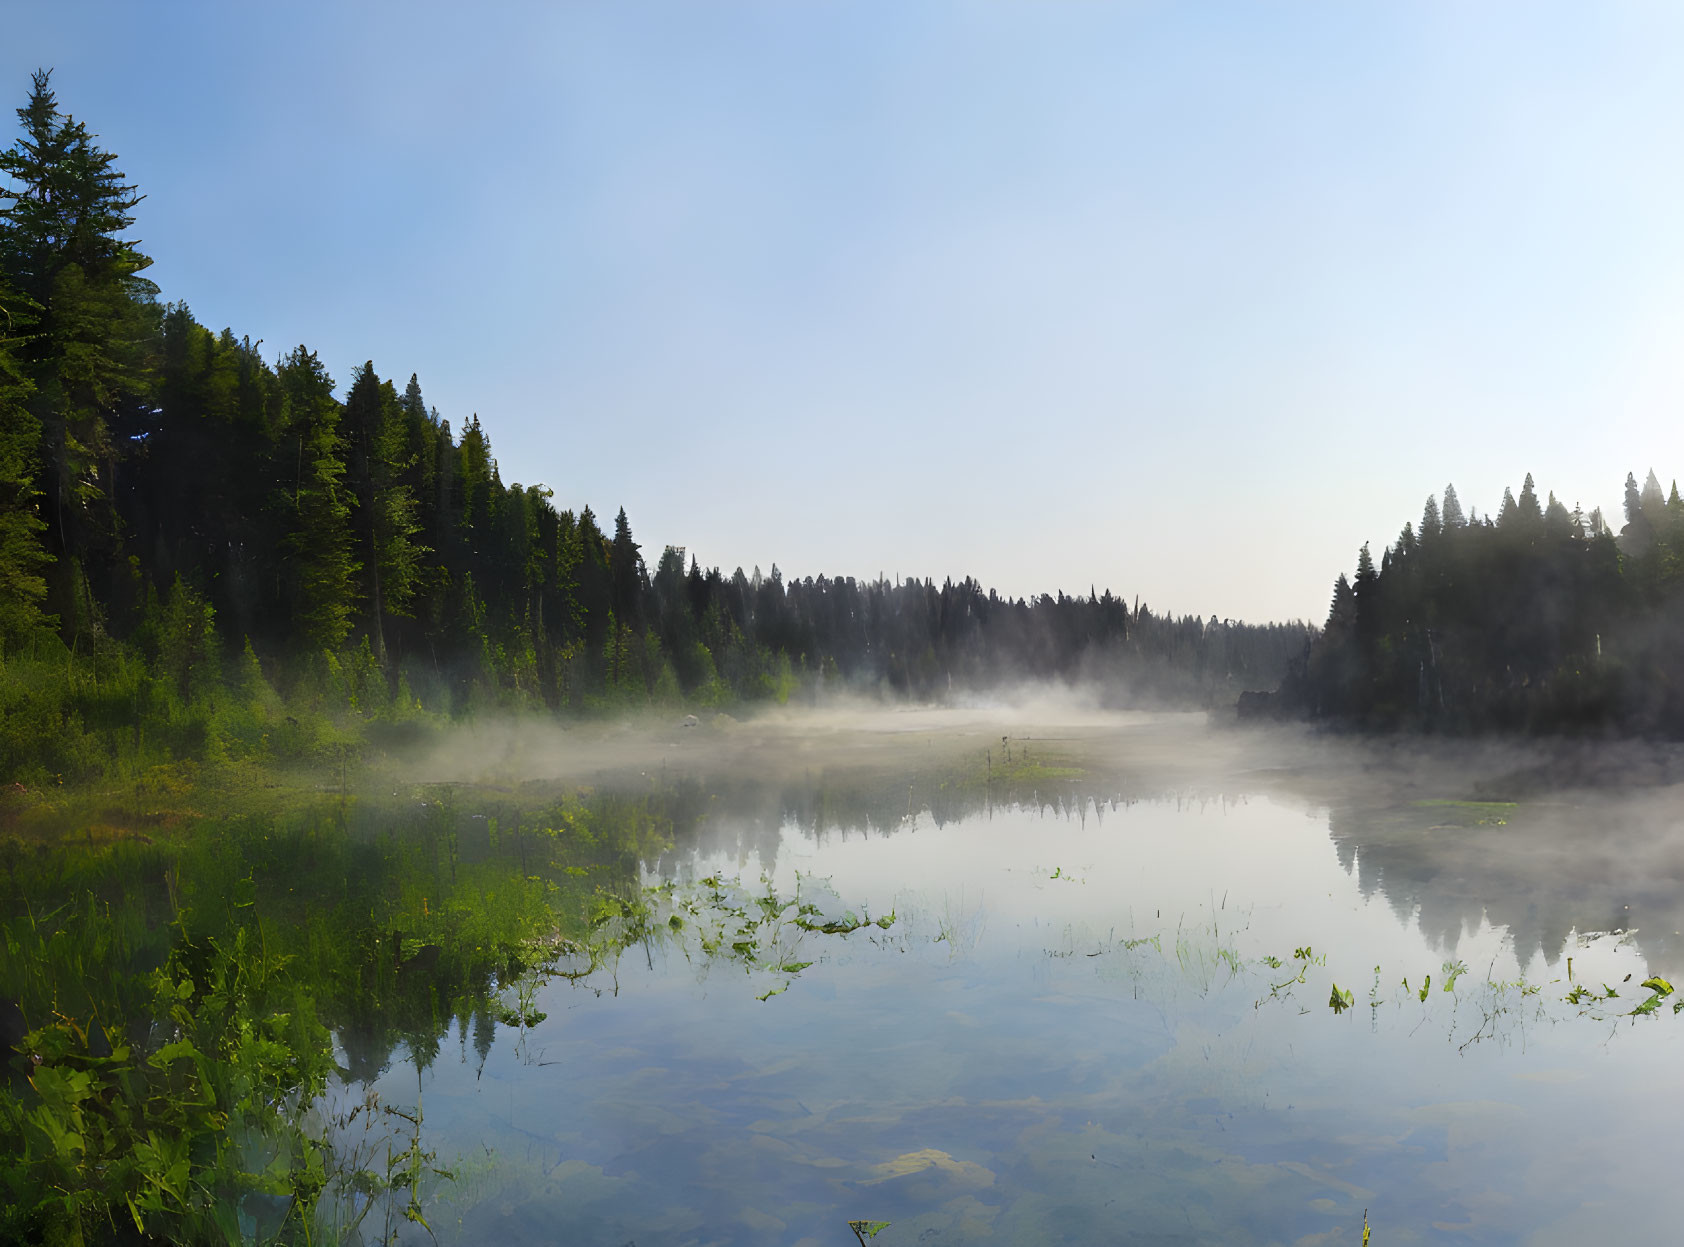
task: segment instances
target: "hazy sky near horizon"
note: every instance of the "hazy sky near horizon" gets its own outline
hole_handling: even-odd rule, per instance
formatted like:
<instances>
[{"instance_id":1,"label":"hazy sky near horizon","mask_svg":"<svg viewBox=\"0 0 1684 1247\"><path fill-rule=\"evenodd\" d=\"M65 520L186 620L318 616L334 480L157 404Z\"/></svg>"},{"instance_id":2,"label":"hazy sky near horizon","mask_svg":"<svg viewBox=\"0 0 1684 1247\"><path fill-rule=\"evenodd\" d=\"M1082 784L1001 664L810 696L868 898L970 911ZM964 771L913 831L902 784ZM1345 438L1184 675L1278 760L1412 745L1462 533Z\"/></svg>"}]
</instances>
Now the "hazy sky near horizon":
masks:
<instances>
[{"instance_id":1,"label":"hazy sky near horizon","mask_svg":"<svg viewBox=\"0 0 1684 1247\"><path fill-rule=\"evenodd\" d=\"M1532 471L1540 489L1617 518L1625 473L1684 474L1684 6L1624 4L718 3L558 5L12 3L5 4L0 81L17 107L37 66L146 195L135 229L165 297L278 353L304 342L342 384L365 358L401 385L411 373L454 428L478 412L506 480L552 486L559 506L626 509L650 563L671 542L714 564L805 574L974 577L1013 595L1107 587L1163 610L1253 619L1324 616L1332 581L1367 540L1377 553L1446 481L1483 514Z\"/></svg>"}]
</instances>

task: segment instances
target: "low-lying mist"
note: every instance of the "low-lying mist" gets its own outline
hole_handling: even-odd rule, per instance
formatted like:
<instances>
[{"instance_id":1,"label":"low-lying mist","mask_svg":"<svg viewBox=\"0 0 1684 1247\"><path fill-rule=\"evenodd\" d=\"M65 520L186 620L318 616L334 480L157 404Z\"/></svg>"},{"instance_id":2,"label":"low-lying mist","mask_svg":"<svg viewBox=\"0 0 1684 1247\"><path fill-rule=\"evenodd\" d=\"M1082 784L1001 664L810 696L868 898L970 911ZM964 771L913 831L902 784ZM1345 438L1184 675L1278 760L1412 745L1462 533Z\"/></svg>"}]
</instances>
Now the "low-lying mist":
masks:
<instances>
[{"instance_id":1,"label":"low-lying mist","mask_svg":"<svg viewBox=\"0 0 1684 1247\"><path fill-rule=\"evenodd\" d=\"M1659 791L1684 782L1684 746L1668 742L1446 737L1402 734L1358 738L1294 724L1236 724L1231 711L1113 709L1097 694L1061 683L1023 683L990 691L958 693L937 704L837 693L810 702L727 712L668 710L568 721L542 716L474 716L387 751L382 772L403 782L511 785L534 783L580 784L652 767L694 773L726 769L773 778L840 766L914 770L963 758L998 766L1018 741L1099 772L1122 771L1139 778L1162 772L1228 785L1311 784L1325 805L1360 796L1403 800L1424 793L1510 801L1568 794L1587 799L1638 790Z\"/></svg>"},{"instance_id":2,"label":"low-lying mist","mask_svg":"<svg viewBox=\"0 0 1684 1247\"><path fill-rule=\"evenodd\" d=\"M966 694L938 706L842 694L812 705L772 707L741 715L706 711L649 713L567 723L538 718L479 718L456 725L417 747L390 754L394 776L413 783L446 782L507 786L528 783L590 783L609 775L660 768L689 773L723 771L772 779L836 767L904 769L968 759L985 768L989 760L1002 763L1013 739L1089 748L1105 740L1126 741L1166 762L1184 750L1188 758L1204 757L1209 744L1205 712L1122 711L1103 708L1096 699L1057 685L1023 685L991 693Z\"/></svg>"},{"instance_id":3,"label":"low-lying mist","mask_svg":"<svg viewBox=\"0 0 1684 1247\"><path fill-rule=\"evenodd\" d=\"M540 719L477 719L390 758L379 774L390 787L456 784L504 802L575 787L624 792L686 791L713 804L692 834L716 850L771 859L785 834L821 834L828 828L903 835L924 814L941 823L1014 803L1070 814L1137 801L1270 799L1326 820L1331 848L1368 896L1382 892L1396 910L1452 948L1460 931L1486 921L1508 927L1520 952L1559 957L1573 932L1628 931L1659 965L1684 959L1684 748L1666 743L1443 739L1428 737L1357 739L1290 726L1260 727L1201 712L1117 711L1059 685L1025 685L934 706L842 696L818 705L770 709L748 716L666 713L566 725Z\"/></svg>"}]
</instances>

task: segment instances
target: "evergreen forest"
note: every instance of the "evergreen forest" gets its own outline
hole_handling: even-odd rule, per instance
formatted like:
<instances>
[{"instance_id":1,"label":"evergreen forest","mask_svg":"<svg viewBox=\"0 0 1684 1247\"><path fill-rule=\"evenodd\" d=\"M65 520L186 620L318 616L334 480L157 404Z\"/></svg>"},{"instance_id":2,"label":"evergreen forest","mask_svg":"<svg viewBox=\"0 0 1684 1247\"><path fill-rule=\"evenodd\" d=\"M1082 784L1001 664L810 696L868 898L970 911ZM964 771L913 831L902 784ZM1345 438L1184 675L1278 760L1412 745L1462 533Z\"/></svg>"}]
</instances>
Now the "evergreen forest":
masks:
<instances>
[{"instance_id":1,"label":"evergreen forest","mask_svg":"<svg viewBox=\"0 0 1684 1247\"><path fill-rule=\"evenodd\" d=\"M59 107L47 72L35 75L13 144L0 161L0 685L0 775L9 781L73 780L166 758L283 760L312 753L350 722L381 723L500 710L584 714L652 706L713 708L817 696L831 688L924 699L1015 680L1081 680L1116 700L1196 706L1231 704L1239 689L1275 685L1312 631L1303 624L1258 626L1159 614L1111 593L1005 598L972 581L878 580L705 569L676 544L647 557L623 508L607 525L588 507L559 507L550 488L505 481L477 413L455 424L426 402L419 376L384 375L368 360L338 379L307 345L267 359L250 337L207 328L145 277L150 260L130 236L143 196L93 134Z\"/></svg>"},{"instance_id":2,"label":"evergreen forest","mask_svg":"<svg viewBox=\"0 0 1684 1247\"><path fill-rule=\"evenodd\" d=\"M1542 502L1529 473L1518 498L1508 489L1496 516L1466 515L1453 485L1426 500L1419 528L1408 522L1377 563L1364 544L1353 577L1338 576L1326 625L1274 698L1245 698L1241 709L1366 729L1590 735L1684 736L1684 530L1684 505L1675 482L1667 493L1652 470L1642 485L1629 473L1624 486L1624 524L1616 534L1598 508L1587 514L1549 495Z\"/></svg>"},{"instance_id":3,"label":"evergreen forest","mask_svg":"<svg viewBox=\"0 0 1684 1247\"><path fill-rule=\"evenodd\" d=\"M588 505L561 507L549 487L506 482L477 413L453 423L425 400L419 375L383 375L367 360L339 381L305 344L268 359L250 338L207 328L145 278L150 261L131 234L143 196L85 125L60 109L46 71L33 78L15 142L0 155L0 708L0 773L14 783L85 778L148 760L309 757L346 727L500 711L586 715L647 707L723 709L845 690L927 699L1029 679L1081 683L1112 703L1221 706L1254 689L1241 710L1358 728L1683 733L1676 638L1684 609L1684 503L1655 478L1627 477L1622 528L1538 493L1530 475L1494 516L1466 515L1451 486L1376 559L1364 545L1353 576L1339 576L1325 627L1247 624L1159 613L1111 593L1007 598L971 580L886 580L709 569L677 543L647 557L623 508L605 525Z\"/></svg>"},{"instance_id":4,"label":"evergreen forest","mask_svg":"<svg viewBox=\"0 0 1684 1247\"><path fill-rule=\"evenodd\" d=\"M1532 811L1462 775L1468 739L1419 750L1455 761L1399 780L1396 753L1335 733L1684 738L1684 498L1654 474L1626 477L1622 525L1525 484L1481 517L1448 486L1391 543L1337 578L1326 623L1250 623L1156 610L1112 588L1014 598L967 577L892 579L709 566L678 532L640 541L624 506L593 511L591 462L554 487L506 480L479 412L437 410L411 360L336 359L204 323L149 278L141 184L57 98L46 70L35 73L0 156L0 1243L281 1245L630 1240L628 1214L675 1242L818 1243L801 1218L831 1217L832 1241L949 1242L1114 1241L1159 1217L1177 1241L1369 1241L1369 1201L1437 1217L1439 1138L1462 1110L1412 1090L1446 1085L1407 1043L1433 1009L1499 1049L1541 1020L1546 985L1602 1036L1684 1013L1663 962L1633 979L1639 914L1672 914L1678 889L1664 868L1672 799ZM1106 708L1211 710L1210 716L1119 716L1113 733L1017 734L1027 716L907 715L846 742L836 716L749 716L777 706L989 702L1050 685ZM1393 994L1361 942L1385 899L1431 954ZM1478 1146L1513 1171L1506 1140L1567 1115L1480 1112ZM1516 952L1513 979L1468 972L1475 940L1503 938ZM1355 1038L1308 1049L1287 1028L1314 1014ZM1632 1063L1608 1112L1644 1105L1653 1081ZM1588 824L1616 871L1566 853ZM1511 1236L1507 1204L1486 1220L1432 1222ZM1474 1165L1465 1207L1487 1214L1491 1181ZM832 862L883 904L831 891ZM1291 721L1310 730L1235 731L1233 719ZM1350 901L1332 891L1323 812ZM1580 1210L1600 1227L1625 1187ZM1245 1032L1271 1001L1292 1012ZM990 912L976 880L1010 898Z\"/></svg>"}]
</instances>

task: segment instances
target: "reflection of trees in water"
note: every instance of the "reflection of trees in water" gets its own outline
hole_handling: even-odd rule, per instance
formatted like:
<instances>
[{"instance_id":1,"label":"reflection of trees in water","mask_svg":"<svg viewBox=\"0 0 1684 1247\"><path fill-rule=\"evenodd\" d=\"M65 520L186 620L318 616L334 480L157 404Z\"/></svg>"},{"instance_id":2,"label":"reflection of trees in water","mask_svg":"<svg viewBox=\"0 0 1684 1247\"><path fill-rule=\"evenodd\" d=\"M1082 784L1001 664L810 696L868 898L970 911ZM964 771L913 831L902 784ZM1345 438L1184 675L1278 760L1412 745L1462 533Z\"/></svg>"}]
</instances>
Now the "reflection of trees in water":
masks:
<instances>
[{"instance_id":1,"label":"reflection of trees in water","mask_svg":"<svg viewBox=\"0 0 1684 1247\"><path fill-rule=\"evenodd\" d=\"M142 871L126 867L124 857L68 845L55 854L37 854L11 873L0 899L10 922L48 912L58 924L90 927L67 935L86 940L95 953L75 966L74 982L0 982L0 996L16 997L28 1027L46 1024L58 999L82 999L89 1015L124 1017L150 1005L149 975L174 945L229 944L236 930L247 929L287 962L287 973L308 988L318 1015L339 1042L349 1081L369 1083L387 1069L399 1050L423 1068L435 1060L453 1023L483 1057L496 1027L490 998L558 933L581 928L597 890L635 890L639 859L671 833L661 802L616 795L528 804L439 791L429 800L358 808L201 823L178 844L137 849L158 860Z\"/></svg>"},{"instance_id":2,"label":"reflection of trees in water","mask_svg":"<svg viewBox=\"0 0 1684 1247\"><path fill-rule=\"evenodd\" d=\"M631 895L642 869L682 878L699 857L775 866L785 834L812 838L895 835L917 823L938 826L1024 809L1052 818L1099 821L1136 803L1223 804L1257 791L1260 779L1215 779L1168 771L995 778L933 766L925 771L829 768L778 778L720 775L602 776L590 794L431 789L425 799L236 822L202 828L175 850L150 845L144 863L41 869L20 861L9 908L27 894L39 913L81 889L111 904L110 963L83 967L102 1016L130 1016L146 999L123 985L160 962L159 919L181 904L183 931L199 942L259 924L313 996L320 1019L332 1031L347 1082L368 1086L399 1061L423 1070L440 1059L484 1066L505 1019L496 996L523 967L520 956L544 957L540 942L584 922L599 888ZM1667 789L1653 797L1495 808L1346 802L1331 809L1330 836L1338 860L1365 896L1383 896L1396 913L1453 952L1464 930L1484 918L1509 930L1522 963L1537 952L1559 960L1572 933L1639 927L1636 943L1658 973L1677 965L1684 908L1684 841ZM141 932L152 944L130 947L114 936ZM42 1001L23 1001L33 1026Z\"/></svg>"},{"instance_id":3,"label":"reflection of trees in water","mask_svg":"<svg viewBox=\"0 0 1684 1247\"><path fill-rule=\"evenodd\" d=\"M1402 922L1417 921L1422 934L1453 952L1464 931L1486 920L1508 930L1521 966L1540 952L1551 966L1572 952L1573 933L1635 931L1633 941L1653 969L1664 974L1680 964L1684 945L1676 933L1684 927L1684 841L1675 807L1664 791L1621 798L1581 795L1555 803L1496 808L1453 805L1334 806L1330 818L1330 834L1340 865L1355 878L1364 897L1383 896Z\"/></svg>"},{"instance_id":4,"label":"reflection of trees in water","mask_svg":"<svg viewBox=\"0 0 1684 1247\"><path fill-rule=\"evenodd\" d=\"M726 858L742 865L756 859L763 870L774 869L784 836L792 831L822 846L830 837L894 836L924 818L939 827L1000 812L1032 811L1046 817L1103 822L1106 815L1140 802L1184 802L1195 806L1240 799L1230 785L1177 779L1061 777L990 781L986 774L821 770L796 779L766 780L728 774L677 781L688 797L673 805L673 846L652 865L661 878L681 877L692 872L694 861Z\"/></svg>"},{"instance_id":5,"label":"reflection of trees in water","mask_svg":"<svg viewBox=\"0 0 1684 1247\"><path fill-rule=\"evenodd\" d=\"M307 1153L364 1193L360 1145L338 1146L357 1116L309 1111L333 1068L364 1092L399 1059L422 1073L439 1058L452 1027L483 1068L500 1024L530 1026L530 1007L511 1015L506 990L534 982L564 946L612 951L641 937L623 922L603 925L595 912L612 901L633 912L640 866L670 840L669 801L681 806L686 794L605 792L532 798L439 788L421 799L202 821L177 840L106 847L77 841L13 859L0 879L0 945L15 948L27 937L30 956L0 959L0 996L8 1046L30 1034L53 1078L91 1063L110 1084L85 1097L102 1158L121 1158L165 1139L170 1155L194 1156L194 1178L238 1204L251 1176L226 1175L219 1120L290 1149L282 1185L310 1208L324 1188L310 1174ZM41 1152L24 1110L38 1107L21 1085L0 1087L0 1153L34 1169L5 1168L0 1177L42 1191L57 1189L61 1151ZM133 1165L75 1162L75 1182L92 1184L84 1202L96 1222L132 1197ZM379 1108L375 1097L361 1121L412 1122L414 1173L424 1166L418 1113ZM196 1081L184 1093L180 1063L191 1053ZM132 1046L120 1049L109 1037L125 1034ZM0 1238L11 1225L0 1208Z\"/></svg>"},{"instance_id":6,"label":"reflection of trees in water","mask_svg":"<svg viewBox=\"0 0 1684 1247\"><path fill-rule=\"evenodd\" d=\"M1457 804L1419 805L1345 802L1331 807L1330 835L1338 861L1366 897L1382 896L1397 916L1453 955L1465 932L1485 920L1508 931L1522 966L1539 953L1552 965L1571 953L1574 934L1635 930L1634 943L1657 973L1684 965L1684 851L1684 835L1669 788L1617 798L1583 794L1551 803L1496 807ZM1030 783L993 783L969 774L822 769L794 778L767 781L734 774L687 778L671 784L672 846L651 864L662 877L683 877L697 858L775 866L784 834L797 833L821 845L827 838L898 834L922 817L939 826L1004 811L1031 810L1049 817L1096 820L1137 802L1226 803L1255 793L1263 781L1178 774L1095 774Z\"/></svg>"}]
</instances>

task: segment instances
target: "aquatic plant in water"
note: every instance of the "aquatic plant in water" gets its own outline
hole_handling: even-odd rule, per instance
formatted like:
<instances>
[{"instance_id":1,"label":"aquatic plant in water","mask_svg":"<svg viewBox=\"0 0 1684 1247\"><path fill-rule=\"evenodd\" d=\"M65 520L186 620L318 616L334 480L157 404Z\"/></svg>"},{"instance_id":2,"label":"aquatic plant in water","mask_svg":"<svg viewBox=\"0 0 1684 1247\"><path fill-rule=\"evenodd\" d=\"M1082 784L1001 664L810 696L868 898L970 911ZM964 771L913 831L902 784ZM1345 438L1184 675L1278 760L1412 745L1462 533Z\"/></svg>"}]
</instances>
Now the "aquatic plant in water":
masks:
<instances>
[{"instance_id":1,"label":"aquatic plant in water","mask_svg":"<svg viewBox=\"0 0 1684 1247\"><path fill-rule=\"evenodd\" d=\"M8 1029L10 1079L0 1087L0 1241L334 1242L357 1236L373 1223L428 1225L431 1194L455 1172L426 1145L420 1106L384 1102L370 1087L400 1043L425 1067L447 1025L473 1031L482 1062L497 1023L524 1031L544 1021L538 994L552 976L583 982L612 969L626 950L666 945L701 965L730 965L769 981L766 1001L816 959L801 944L895 921L851 914L807 880L792 898L717 878L690 889L643 883L637 864L663 844L665 819L656 801L569 796L550 809L473 814L455 793L434 791L427 802L385 808L342 802L289 815L201 821L160 842L72 842L8 857L0 919L0 995L22 1024Z\"/></svg>"}]
</instances>

